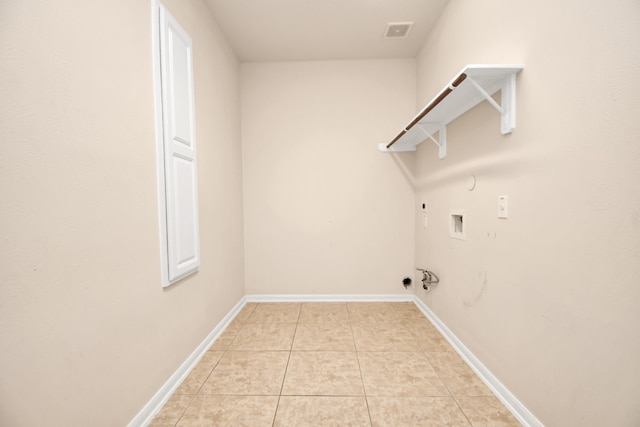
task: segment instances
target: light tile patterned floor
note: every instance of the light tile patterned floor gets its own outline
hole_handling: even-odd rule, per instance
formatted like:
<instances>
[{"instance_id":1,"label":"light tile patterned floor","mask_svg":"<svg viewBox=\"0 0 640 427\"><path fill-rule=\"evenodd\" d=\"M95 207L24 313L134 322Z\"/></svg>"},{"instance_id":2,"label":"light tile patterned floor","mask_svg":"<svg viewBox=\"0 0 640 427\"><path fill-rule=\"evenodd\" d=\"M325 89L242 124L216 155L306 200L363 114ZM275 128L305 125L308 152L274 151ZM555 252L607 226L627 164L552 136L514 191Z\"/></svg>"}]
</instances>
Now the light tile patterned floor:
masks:
<instances>
[{"instance_id":1,"label":"light tile patterned floor","mask_svg":"<svg viewBox=\"0 0 640 427\"><path fill-rule=\"evenodd\" d=\"M156 426L428 426L520 426L518 422L455 352L413 303L373 303L248 303L205 355L150 424Z\"/></svg>"}]
</instances>

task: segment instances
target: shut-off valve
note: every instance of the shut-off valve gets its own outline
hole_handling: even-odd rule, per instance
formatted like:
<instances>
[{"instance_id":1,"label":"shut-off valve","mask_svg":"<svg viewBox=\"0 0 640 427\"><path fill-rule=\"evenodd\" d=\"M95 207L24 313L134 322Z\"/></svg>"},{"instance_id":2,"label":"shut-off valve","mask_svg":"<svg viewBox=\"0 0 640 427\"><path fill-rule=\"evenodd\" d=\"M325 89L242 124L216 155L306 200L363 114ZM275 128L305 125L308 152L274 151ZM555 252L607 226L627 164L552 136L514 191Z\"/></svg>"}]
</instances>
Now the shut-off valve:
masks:
<instances>
[{"instance_id":1,"label":"shut-off valve","mask_svg":"<svg viewBox=\"0 0 640 427\"><path fill-rule=\"evenodd\" d=\"M439 279L437 275L431 271L425 269L417 268L417 271L421 271L423 274L422 281L423 285L423 289L424 289L428 292L430 291L430 287L431 285L439 283Z\"/></svg>"}]
</instances>

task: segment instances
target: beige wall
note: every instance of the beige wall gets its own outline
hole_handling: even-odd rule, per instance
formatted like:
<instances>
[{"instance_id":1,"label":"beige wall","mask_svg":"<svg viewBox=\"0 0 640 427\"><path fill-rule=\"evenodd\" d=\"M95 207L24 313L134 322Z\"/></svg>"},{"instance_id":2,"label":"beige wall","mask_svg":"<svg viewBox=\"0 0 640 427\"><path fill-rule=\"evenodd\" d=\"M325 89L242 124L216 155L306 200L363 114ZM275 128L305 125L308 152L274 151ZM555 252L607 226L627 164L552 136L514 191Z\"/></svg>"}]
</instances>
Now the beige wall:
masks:
<instances>
[{"instance_id":1,"label":"beige wall","mask_svg":"<svg viewBox=\"0 0 640 427\"><path fill-rule=\"evenodd\" d=\"M165 2L193 38L199 171L202 266L199 273L165 290L161 288L156 180L151 37L151 1L65 2L3 1L0 8L0 139L3 148L0 170L0 426L64 425L107 426L126 425L244 294L241 159L239 132L239 66L203 2L198 0Z\"/></svg>"},{"instance_id":2,"label":"beige wall","mask_svg":"<svg viewBox=\"0 0 640 427\"><path fill-rule=\"evenodd\" d=\"M415 59L393 60L268 63L248 63L241 66L246 262L246 288L248 294L378 294L405 293L401 282L403 275L413 274L413 190L391 157L377 151L377 144L391 137L415 110Z\"/></svg>"},{"instance_id":3,"label":"beige wall","mask_svg":"<svg viewBox=\"0 0 640 427\"><path fill-rule=\"evenodd\" d=\"M432 293L417 293L472 351L546 426L631 426L640 424L640 333L640 119L640 5L637 1L601 2L550 1L536 2L497 0L479 2L452 0L418 57L418 104L423 107L466 63L522 63L526 66L517 81L517 124L513 135L503 136L499 133L499 116L486 102L448 126L448 158L439 161L434 143L421 144L417 157L417 204L425 201L429 207L429 228L423 228L419 214L416 223L416 263L433 269L442 280ZM447 217L450 208L463 208L467 210L468 241L448 238ZM509 220L497 220L497 195L509 195ZM477 188L470 193L465 186L470 174L477 176Z\"/></svg>"},{"instance_id":4,"label":"beige wall","mask_svg":"<svg viewBox=\"0 0 640 427\"><path fill-rule=\"evenodd\" d=\"M149 1L114 1L100 5L65 0L54 4L18 1L0 3L0 201L0 425L122 425L129 421L243 295L249 294L403 294L400 281L415 265L433 269L443 280L430 294L415 291L500 380L546 425L636 425L638 420L640 346L637 329L640 319L640 186L639 182L640 12L637 1L624 0L611 7L602 2L452 1L416 61L404 60L245 64L241 69L201 0L165 2L194 40L202 261L201 272L164 291L160 287ZM499 116L484 104L448 126L449 155L438 161L434 144L421 144L418 154L394 155L378 153L375 146L391 137L416 110L426 102L466 63L525 63L518 80L517 128L511 136L499 135ZM450 208L467 209L468 241L450 240L445 218ZM496 219L497 195L510 195L510 219ZM429 204L429 227L424 230L418 207L423 201ZM240 80L242 84L243 154L240 150ZM470 173L479 180L473 193L464 188Z\"/></svg>"}]
</instances>

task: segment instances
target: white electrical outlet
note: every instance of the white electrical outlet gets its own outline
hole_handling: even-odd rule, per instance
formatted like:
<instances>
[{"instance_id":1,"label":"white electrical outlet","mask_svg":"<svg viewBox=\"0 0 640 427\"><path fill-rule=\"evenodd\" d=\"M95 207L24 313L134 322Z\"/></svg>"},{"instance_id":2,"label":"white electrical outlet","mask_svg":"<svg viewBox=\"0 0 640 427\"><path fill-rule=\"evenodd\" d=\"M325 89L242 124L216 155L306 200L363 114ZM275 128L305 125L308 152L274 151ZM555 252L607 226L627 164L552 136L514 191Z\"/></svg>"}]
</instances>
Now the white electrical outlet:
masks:
<instances>
[{"instance_id":1,"label":"white electrical outlet","mask_svg":"<svg viewBox=\"0 0 640 427\"><path fill-rule=\"evenodd\" d=\"M504 195L498 197L498 218L505 219L509 218L508 217L508 196Z\"/></svg>"}]
</instances>

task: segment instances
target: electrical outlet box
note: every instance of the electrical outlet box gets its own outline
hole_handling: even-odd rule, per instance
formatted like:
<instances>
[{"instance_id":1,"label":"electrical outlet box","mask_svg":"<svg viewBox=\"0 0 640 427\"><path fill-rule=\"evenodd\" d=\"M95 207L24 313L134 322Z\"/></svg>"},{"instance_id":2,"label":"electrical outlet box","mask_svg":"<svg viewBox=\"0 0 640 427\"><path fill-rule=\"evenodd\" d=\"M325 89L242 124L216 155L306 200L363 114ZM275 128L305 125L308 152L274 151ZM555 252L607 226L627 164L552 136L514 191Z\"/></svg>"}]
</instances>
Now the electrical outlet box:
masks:
<instances>
[{"instance_id":1,"label":"electrical outlet box","mask_svg":"<svg viewBox=\"0 0 640 427\"><path fill-rule=\"evenodd\" d=\"M450 237L461 240L466 240L466 223L465 210L459 209L453 209L450 211L449 226L449 233Z\"/></svg>"}]
</instances>

